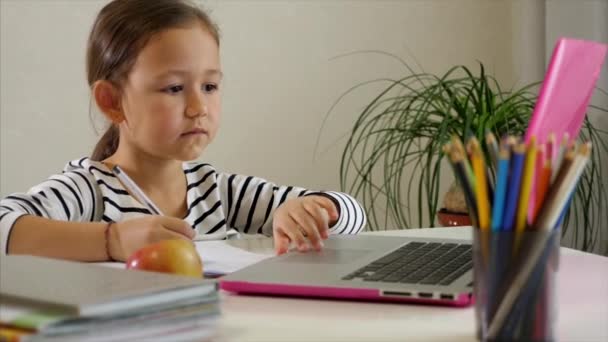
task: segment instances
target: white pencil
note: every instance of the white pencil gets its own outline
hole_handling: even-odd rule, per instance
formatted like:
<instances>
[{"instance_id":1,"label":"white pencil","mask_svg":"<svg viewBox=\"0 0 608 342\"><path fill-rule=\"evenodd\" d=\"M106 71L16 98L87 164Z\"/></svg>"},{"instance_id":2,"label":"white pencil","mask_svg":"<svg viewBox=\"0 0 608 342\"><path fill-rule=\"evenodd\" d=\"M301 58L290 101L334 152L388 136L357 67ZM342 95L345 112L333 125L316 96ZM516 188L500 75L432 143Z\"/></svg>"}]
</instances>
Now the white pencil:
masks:
<instances>
[{"instance_id":1,"label":"white pencil","mask_svg":"<svg viewBox=\"0 0 608 342\"><path fill-rule=\"evenodd\" d=\"M591 143L586 143L581 146L572 164L560 185L556 184L552 185L558 187L553 197L555 201L549 202L551 205L539 215L537 222L534 224L541 229L553 229L561 216L576 188L588 162L590 159Z\"/></svg>"},{"instance_id":2,"label":"white pencil","mask_svg":"<svg viewBox=\"0 0 608 342\"><path fill-rule=\"evenodd\" d=\"M113 166L112 171L119 179L131 194L140 202L152 213L156 215L163 215L159 208L154 204L136 184L128 175L117 166ZM224 231L217 234L203 234L197 233L194 239L196 241L205 241L210 240L238 238L239 236L238 232L232 230L227 232Z\"/></svg>"},{"instance_id":3,"label":"white pencil","mask_svg":"<svg viewBox=\"0 0 608 342\"><path fill-rule=\"evenodd\" d=\"M148 209L152 213L156 215L163 215L160 210L145 194L136 184L125 172L121 170L119 166L113 166L112 171L118 178L132 195Z\"/></svg>"},{"instance_id":4,"label":"white pencil","mask_svg":"<svg viewBox=\"0 0 608 342\"><path fill-rule=\"evenodd\" d=\"M569 145L569 133L565 132L559 146L554 147L557 151L556 157L552 164L552 168L551 185L555 180L558 172L560 168L564 158L567 149Z\"/></svg>"}]
</instances>

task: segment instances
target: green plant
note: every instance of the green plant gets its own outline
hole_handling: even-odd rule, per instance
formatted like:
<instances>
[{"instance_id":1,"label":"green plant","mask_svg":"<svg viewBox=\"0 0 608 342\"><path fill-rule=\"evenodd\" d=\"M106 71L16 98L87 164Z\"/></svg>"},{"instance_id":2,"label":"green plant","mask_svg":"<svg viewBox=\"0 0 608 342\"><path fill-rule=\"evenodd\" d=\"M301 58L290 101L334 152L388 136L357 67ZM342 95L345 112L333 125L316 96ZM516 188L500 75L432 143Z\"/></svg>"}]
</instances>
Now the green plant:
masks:
<instances>
[{"instance_id":1,"label":"green plant","mask_svg":"<svg viewBox=\"0 0 608 342\"><path fill-rule=\"evenodd\" d=\"M523 135L534 107L539 83L530 84L517 89L504 90L495 78L487 74L481 62L477 75L465 66L455 66L441 76L424 72L416 73L404 63L410 72L398 80L381 80L389 84L365 106L353 126L343 151L340 170L341 189L362 199L368 215L368 229L375 230L392 225L404 228L424 226L425 221L432 225L439 207L442 182L449 169L441 151L444 144L454 135L464 138L474 135L482 142L488 129L498 137L508 134ZM585 172L563 226L563 234L573 233L575 248L590 250L600 245L602 231L608 223L606 173L602 166L608 146L606 138L607 132L596 127L586 118L579 139L592 141L594 147L592 161ZM347 90L334 104L327 115L350 91L370 83L366 82ZM591 110L608 111L592 105ZM412 213L417 213L418 221L414 222ZM608 246L599 246L607 251Z\"/></svg>"}]
</instances>

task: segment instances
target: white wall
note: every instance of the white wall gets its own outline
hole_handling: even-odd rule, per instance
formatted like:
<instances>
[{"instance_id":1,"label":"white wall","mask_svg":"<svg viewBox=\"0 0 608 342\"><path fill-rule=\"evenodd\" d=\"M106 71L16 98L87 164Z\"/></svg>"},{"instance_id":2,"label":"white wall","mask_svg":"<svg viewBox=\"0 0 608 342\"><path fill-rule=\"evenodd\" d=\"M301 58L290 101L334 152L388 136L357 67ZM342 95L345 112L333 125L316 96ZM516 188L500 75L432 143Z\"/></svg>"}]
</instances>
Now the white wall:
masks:
<instances>
[{"instance_id":1,"label":"white wall","mask_svg":"<svg viewBox=\"0 0 608 342\"><path fill-rule=\"evenodd\" d=\"M563 36L581 39L591 40L608 43L608 0L588 0L582 1L560 0L546 0L546 54L545 59L548 63L553 48L553 44L558 38ZM608 58L607 58L598 81L598 87L608 91ZM599 105L608 106L608 96L596 93L592 99ZM608 128L608 120L606 120L606 125Z\"/></svg>"},{"instance_id":2,"label":"white wall","mask_svg":"<svg viewBox=\"0 0 608 342\"><path fill-rule=\"evenodd\" d=\"M399 55L414 64L413 55L427 71L443 72L456 63L475 67L478 60L485 62L488 69L507 83L512 82L512 70L510 1L461 0L383 1L215 1L204 2L222 29L222 55L225 74L223 124L216 142L202 158L226 170L262 176L278 182L302 185L312 188L337 189L339 160L344 139L340 139L349 129L362 106L374 95L378 88L371 87L357 92L336 108L324 129L320 130L326 112L342 92L360 82L382 77L401 77L406 71L398 62L378 55L363 54L332 60L334 56L357 50L381 50ZM67 161L89 154L97 138L89 120L89 100L84 71L85 42L95 14L106 1L50 0L2 0L0 4L1 116L0 195L23 190L61 169ZM314 154L315 143L320 136L320 149Z\"/></svg>"}]
</instances>

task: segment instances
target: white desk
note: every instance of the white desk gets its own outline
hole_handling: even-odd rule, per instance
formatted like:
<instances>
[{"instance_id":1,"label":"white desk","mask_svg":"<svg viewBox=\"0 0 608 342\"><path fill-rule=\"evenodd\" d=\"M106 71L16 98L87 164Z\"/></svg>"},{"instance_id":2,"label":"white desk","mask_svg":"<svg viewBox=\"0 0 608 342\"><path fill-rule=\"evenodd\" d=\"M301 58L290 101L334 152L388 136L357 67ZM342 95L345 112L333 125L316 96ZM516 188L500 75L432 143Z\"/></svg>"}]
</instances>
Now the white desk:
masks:
<instances>
[{"instance_id":1,"label":"white desk","mask_svg":"<svg viewBox=\"0 0 608 342\"><path fill-rule=\"evenodd\" d=\"M475 341L473 308L452 308L397 304L371 303L340 301L246 296L223 293L222 316L219 325L218 341L269 341L312 341L316 342L337 341ZM558 281L558 319L557 334L559 341L608 341L608 258L562 248ZM471 228L436 228L380 232L372 234L457 238L466 239L471 237ZM231 240L230 244L252 251L271 253L272 244L269 239Z\"/></svg>"}]
</instances>

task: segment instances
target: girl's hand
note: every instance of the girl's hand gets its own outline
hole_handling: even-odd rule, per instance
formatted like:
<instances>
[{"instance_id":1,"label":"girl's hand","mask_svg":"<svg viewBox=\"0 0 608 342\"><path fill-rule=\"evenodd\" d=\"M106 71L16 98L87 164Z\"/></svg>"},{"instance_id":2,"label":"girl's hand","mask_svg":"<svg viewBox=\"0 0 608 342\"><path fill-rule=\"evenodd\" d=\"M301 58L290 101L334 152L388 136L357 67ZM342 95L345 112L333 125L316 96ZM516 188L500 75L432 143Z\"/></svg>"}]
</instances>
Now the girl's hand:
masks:
<instances>
[{"instance_id":1,"label":"girl's hand","mask_svg":"<svg viewBox=\"0 0 608 342\"><path fill-rule=\"evenodd\" d=\"M119 261L124 261L135 251L145 246L162 240L177 239L181 239L192 240L196 234L193 228L186 222L177 218L161 216L146 216L144 217L114 223L110 226L108 234L108 251L112 259Z\"/></svg>"},{"instance_id":2,"label":"girl's hand","mask_svg":"<svg viewBox=\"0 0 608 342\"><path fill-rule=\"evenodd\" d=\"M295 243L299 251L304 252L309 250L309 245L307 239L316 250L320 250L323 246L322 239L327 239L329 235L329 225L335 223L339 216L338 210L332 200L326 197L317 195L311 195L288 200L278 207L273 216L273 232L275 248L278 255L285 253L288 249L291 242Z\"/></svg>"}]
</instances>

